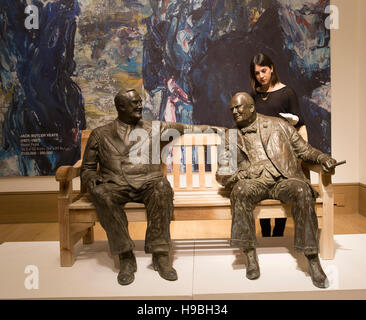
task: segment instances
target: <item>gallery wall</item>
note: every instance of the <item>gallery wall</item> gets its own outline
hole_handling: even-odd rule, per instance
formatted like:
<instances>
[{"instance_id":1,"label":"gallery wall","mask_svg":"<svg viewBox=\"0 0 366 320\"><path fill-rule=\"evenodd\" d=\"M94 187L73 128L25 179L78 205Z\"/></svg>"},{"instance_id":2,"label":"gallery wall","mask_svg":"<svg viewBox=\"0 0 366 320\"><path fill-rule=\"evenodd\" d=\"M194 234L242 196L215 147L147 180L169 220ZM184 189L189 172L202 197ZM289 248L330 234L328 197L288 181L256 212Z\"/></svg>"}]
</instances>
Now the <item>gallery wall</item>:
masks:
<instances>
[{"instance_id":1,"label":"gallery wall","mask_svg":"<svg viewBox=\"0 0 366 320\"><path fill-rule=\"evenodd\" d=\"M331 68L332 90L332 154L336 159L343 160L347 160L347 164L337 168L336 175L333 180L340 183L355 182L360 182L360 129L361 107L360 103L361 85L361 75L359 62L361 55L361 44L360 19L365 18L366 13L360 10L360 5L365 1L359 0L346 1L342 0L334 0L330 2L338 7L339 17L339 30L332 30L331 37Z\"/></svg>"},{"instance_id":2,"label":"gallery wall","mask_svg":"<svg viewBox=\"0 0 366 320\"><path fill-rule=\"evenodd\" d=\"M362 57L366 57L366 43L364 37L364 32L366 29L366 1L362 0L359 0L360 6L359 11L360 31L359 35L360 39L360 80L359 84L360 90L360 110L359 127L360 133L359 148L360 152L359 163L360 170L359 174L361 183L366 184L366 81L365 77L366 71L366 64Z\"/></svg>"},{"instance_id":3,"label":"gallery wall","mask_svg":"<svg viewBox=\"0 0 366 320\"><path fill-rule=\"evenodd\" d=\"M337 168L337 173L333 180L336 183L366 183L366 151L362 149L366 136L366 129L362 124L366 118L365 101L366 95L365 88L366 82L363 71L366 67L360 63L362 58L366 53L366 45L361 43L363 35L360 31L366 28L366 1L362 0L333 0L332 4L338 6L339 18L339 30L332 30L331 39L331 58L332 66L331 70L332 88L332 155L339 160L347 160L347 165ZM59 188L54 177L13 177L11 178L0 178L0 192L41 191L55 191Z\"/></svg>"}]
</instances>

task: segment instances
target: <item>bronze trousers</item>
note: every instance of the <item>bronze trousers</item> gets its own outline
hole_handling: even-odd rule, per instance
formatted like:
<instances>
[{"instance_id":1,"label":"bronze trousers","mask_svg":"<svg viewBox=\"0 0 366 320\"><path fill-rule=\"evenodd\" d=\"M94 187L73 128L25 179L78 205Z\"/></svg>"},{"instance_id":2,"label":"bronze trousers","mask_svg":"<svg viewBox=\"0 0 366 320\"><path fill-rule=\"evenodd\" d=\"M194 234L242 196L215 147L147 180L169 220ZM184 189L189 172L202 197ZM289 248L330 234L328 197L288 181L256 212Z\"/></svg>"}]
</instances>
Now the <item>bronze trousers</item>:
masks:
<instances>
[{"instance_id":1,"label":"bronze trousers","mask_svg":"<svg viewBox=\"0 0 366 320\"><path fill-rule=\"evenodd\" d=\"M128 222L124 208L126 202L133 202L144 203L147 211L147 226L145 240L145 253L162 252L168 252L170 249L170 223L173 212L173 191L167 179L163 177L147 181L141 188L137 189L127 186L121 186L114 183L105 183L97 185L94 189L90 191L91 199L95 206L99 220L107 235L111 252L113 255L123 253L134 249L134 244L129 234L128 227Z\"/></svg>"},{"instance_id":2,"label":"bronze trousers","mask_svg":"<svg viewBox=\"0 0 366 320\"><path fill-rule=\"evenodd\" d=\"M319 250L318 239L318 223L314 207L315 203L314 195L310 186L303 180L291 179L282 179L269 185L254 179L238 181L234 186L231 193L231 209L232 215L231 246L240 247L245 249L256 248L257 244L256 236L255 223L253 212L257 203L266 199L277 199L284 203L289 203L293 205L291 211L294 221L295 228L294 243L295 250L303 252L306 254L317 254Z\"/></svg>"}]
</instances>

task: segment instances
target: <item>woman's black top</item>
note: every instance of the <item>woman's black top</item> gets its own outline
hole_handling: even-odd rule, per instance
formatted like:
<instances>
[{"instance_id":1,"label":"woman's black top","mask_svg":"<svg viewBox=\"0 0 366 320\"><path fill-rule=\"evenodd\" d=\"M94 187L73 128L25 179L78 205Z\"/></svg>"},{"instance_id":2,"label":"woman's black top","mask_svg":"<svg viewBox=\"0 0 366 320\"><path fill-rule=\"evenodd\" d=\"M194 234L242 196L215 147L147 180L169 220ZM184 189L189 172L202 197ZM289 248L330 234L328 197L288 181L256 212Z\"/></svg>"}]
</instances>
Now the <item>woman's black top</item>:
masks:
<instances>
[{"instance_id":1,"label":"woman's black top","mask_svg":"<svg viewBox=\"0 0 366 320\"><path fill-rule=\"evenodd\" d=\"M299 121L295 127L299 127L305 124L304 123L300 110L297 96L295 92L292 88L286 86L278 90L271 92L263 92L265 93L258 92L253 96L255 103L257 112L265 115L277 117L281 117L278 113L290 113L299 117Z\"/></svg>"}]
</instances>

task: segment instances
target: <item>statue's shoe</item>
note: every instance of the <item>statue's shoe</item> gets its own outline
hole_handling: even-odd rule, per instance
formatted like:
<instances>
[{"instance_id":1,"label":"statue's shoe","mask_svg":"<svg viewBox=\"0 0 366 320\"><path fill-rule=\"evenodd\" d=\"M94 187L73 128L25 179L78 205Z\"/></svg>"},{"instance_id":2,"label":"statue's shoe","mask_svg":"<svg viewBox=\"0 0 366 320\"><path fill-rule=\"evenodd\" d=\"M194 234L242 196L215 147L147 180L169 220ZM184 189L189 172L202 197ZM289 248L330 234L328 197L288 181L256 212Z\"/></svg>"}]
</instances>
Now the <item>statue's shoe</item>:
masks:
<instances>
[{"instance_id":1,"label":"statue's shoe","mask_svg":"<svg viewBox=\"0 0 366 320\"><path fill-rule=\"evenodd\" d=\"M309 272L313 283L316 287L321 288L328 288L329 286L329 282L326 275L322 269L318 255L317 254L315 255L306 256L306 257L308 261L309 268Z\"/></svg>"},{"instance_id":2,"label":"statue's shoe","mask_svg":"<svg viewBox=\"0 0 366 320\"><path fill-rule=\"evenodd\" d=\"M254 280L260 277L260 271L257 254L255 249L250 249L248 250L244 250L244 254L246 259L246 277L251 280Z\"/></svg>"},{"instance_id":3,"label":"statue's shoe","mask_svg":"<svg viewBox=\"0 0 366 320\"><path fill-rule=\"evenodd\" d=\"M178 279L177 273L175 269L172 266L169 258L169 254L167 253L153 253L152 259L153 261L153 267L155 271L158 271L159 275L163 278L169 281L174 281Z\"/></svg>"},{"instance_id":4,"label":"statue's shoe","mask_svg":"<svg viewBox=\"0 0 366 320\"><path fill-rule=\"evenodd\" d=\"M137 270L137 266L136 259L132 251L128 251L130 252L123 253L119 255L120 267L120 271L117 278L119 284L122 285L128 285L133 282L135 278L134 274Z\"/></svg>"}]
</instances>

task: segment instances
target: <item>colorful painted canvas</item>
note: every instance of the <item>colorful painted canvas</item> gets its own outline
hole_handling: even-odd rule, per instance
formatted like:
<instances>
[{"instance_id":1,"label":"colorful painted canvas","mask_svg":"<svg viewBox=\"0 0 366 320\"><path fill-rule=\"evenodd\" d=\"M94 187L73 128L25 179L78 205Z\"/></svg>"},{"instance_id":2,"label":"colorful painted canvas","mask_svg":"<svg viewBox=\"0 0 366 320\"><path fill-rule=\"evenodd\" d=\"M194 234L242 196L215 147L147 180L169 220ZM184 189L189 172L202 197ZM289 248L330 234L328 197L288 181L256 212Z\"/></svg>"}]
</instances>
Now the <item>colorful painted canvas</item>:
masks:
<instances>
[{"instance_id":1,"label":"colorful painted canvas","mask_svg":"<svg viewBox=\"0 0 366 320\"><path fill-rule=\"evenodd\" d=\"M330 154L331 131L330 80L330 32L326 26L328 0L116 0L0 0L0 120L1 136L0 159L0 176L29 175L53 175L60 165L74 163L80 156L80 131L86 128L92 129L117 117L112 99L121 87L133 87L142 93L145 105L143 115L144 119L225 126L231 128L234 124L228 107L230 98L236 91L249 91L249 61L257 52L264 52L273 59L282 81L294 88L299 98L301 110L308 128L310 144ZM39 28L27 30L23 21L29 16L24 10L31 3L39 8Z\"/></svg>"}]
</instances>

